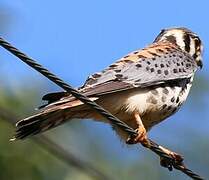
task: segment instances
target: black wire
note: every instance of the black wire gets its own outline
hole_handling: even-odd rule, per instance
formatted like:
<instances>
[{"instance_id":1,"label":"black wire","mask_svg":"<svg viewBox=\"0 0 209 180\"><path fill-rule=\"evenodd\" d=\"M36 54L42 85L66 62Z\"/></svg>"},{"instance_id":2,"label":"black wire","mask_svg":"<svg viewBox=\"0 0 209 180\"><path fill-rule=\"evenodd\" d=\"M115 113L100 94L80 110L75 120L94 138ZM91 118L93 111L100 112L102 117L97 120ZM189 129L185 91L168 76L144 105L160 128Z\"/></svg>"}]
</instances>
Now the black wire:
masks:
<instances>
[{"instance_id":1,"label":"black wire","mask_svg":"<svg viewBox=\"0 0 209 180\"><path fill-rule=\"evenodd\" d=\"M88 105L99 113L104 117L110 121L114 126L116 126L132 136L137 136L137 134L133 129L113 115L97 104L89 99L89 98L83 95L77 90L72 87L56 76L43 67L34 60L30 58L2 38L0 38L0 45L6 49L14 55L46 77L53 82L65 90L84 103ZM200 180L204 180L200 176L194 173L190 170L185 167L182 163L177 162L160 148L159 145L149 139L150 143L146 144L141 144L145 147L148 148L154 152L162 158L166 159L166 160L170 165L176 169L181 171L186 174L190 177L194 179Z\"/></svg>"}]
</instances>

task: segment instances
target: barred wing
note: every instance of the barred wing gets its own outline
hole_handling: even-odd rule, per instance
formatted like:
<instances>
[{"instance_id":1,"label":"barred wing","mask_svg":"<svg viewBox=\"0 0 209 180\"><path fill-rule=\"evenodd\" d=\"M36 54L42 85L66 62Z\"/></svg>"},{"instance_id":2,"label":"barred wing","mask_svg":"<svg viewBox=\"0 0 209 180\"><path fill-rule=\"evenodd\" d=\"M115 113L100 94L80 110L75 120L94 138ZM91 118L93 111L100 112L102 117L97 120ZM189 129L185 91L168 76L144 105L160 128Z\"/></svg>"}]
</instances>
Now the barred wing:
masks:
<instances>
[{"instance_id":1,"label":"barred wing","mask_svg":"<svg viewBox=\"0 0 209 180\"><path fill-rule=\"evenodd\" d=\"M177 49L171 52L164 55L159 56L150 58L140 58L136 61L127 61L127 58L123 63L122 60L115 64L109 67L101 73L97 73L89 77L84 85L81 90L83 93L89 96L94 95L100 95L124 90L138 87L142 88L159 84L165 83L169 81L174 81L191 77L197 69L197 65L193 58L188 54Z\"/></svg>"}]
</instances>

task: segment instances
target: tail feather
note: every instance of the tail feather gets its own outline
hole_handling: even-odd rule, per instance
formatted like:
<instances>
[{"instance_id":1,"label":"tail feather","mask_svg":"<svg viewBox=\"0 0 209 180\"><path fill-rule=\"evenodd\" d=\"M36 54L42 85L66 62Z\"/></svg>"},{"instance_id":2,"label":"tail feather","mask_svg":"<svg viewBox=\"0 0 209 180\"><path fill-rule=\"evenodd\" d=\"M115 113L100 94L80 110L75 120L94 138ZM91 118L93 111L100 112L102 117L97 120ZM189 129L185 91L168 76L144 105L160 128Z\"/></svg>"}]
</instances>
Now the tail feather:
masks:
<instances>
[{"instance_id":1,"label":"tail feather","mask_svg":"<svg viewBox=\"0 0 209 180\"><path fill-rule=\"evenodd\" d=\"M70 94L64 92L62 93L55 93L49 94L43 97L44 100L48 100L49 102L42 110L40 113L34 115L24 119L16 123L16 132L14 136L11 140L22 139L48 130L62 124L68 120L75 118L91 118L93 110L91 109L80 101L70 96L68 97L70 98L62 99L58 100L59 98L64 96L65 97ZM91 97L90 99L94 101L94 100L99 99L95 97Z\"/></svg>"},{"instance_id":2,"label":"tail feather","mask_svg":"<svg viewBox=\"0 0 209 180\"><path fill-rule=\"evenodd\" d=\"M84 106L81 111L81 107L78 106L77 111L74 107L72 111L69 109L61 109L55 110L51 112L43 112L30 117L24 119L16 123L16 132L14 136L11 140L12 141L18 139L23 139L29 136L35 135L56 127L62 124L68 120L75 118L87 118L91 116L92 110L87 107L85 106L87 105L82 105Z\"/></svg>"}]
</instances>

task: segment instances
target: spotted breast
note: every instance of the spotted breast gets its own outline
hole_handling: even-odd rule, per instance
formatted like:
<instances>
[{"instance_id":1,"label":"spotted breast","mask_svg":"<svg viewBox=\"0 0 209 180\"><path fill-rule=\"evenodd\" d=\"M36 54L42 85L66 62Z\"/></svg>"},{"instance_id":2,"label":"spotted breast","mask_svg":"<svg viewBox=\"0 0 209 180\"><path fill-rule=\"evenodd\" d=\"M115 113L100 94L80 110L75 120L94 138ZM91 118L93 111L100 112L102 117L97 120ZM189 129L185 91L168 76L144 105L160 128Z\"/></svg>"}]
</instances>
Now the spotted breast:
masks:
<instances>
[{"instance_id":1,"label":"spotted breast","mask_svg":"<svg viewBox=\"0 0 209 180\"><path fill-rule=\"evenodd\" d=\"M192 85L193 77L185 79L183 79L180 81L167 83L163 85L159 85L147 88L146 87L143 91L141 90L136 90L130 94L130 95L125 103L126 109L128 112L139 111L141 115L142 120L145 127L148 130L153 126L158 123L159 123L176 112L178 111L181 106L185 101L189 93L190 89Z\"/></svg>"}]
</instances>

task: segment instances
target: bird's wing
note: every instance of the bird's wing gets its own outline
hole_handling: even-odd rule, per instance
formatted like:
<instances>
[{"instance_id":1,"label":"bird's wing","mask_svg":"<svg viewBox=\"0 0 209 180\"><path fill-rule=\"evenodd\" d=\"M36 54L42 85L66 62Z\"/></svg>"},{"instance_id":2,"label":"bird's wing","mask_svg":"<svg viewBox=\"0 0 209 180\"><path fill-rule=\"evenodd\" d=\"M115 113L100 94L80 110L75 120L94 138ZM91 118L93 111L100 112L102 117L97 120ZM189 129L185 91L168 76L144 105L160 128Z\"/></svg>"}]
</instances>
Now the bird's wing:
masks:
<instances>
[{"instance_id":1,"label":"bird's wing","mask_svg":"<svg viewBox=\"0 0 209 180\"><path fill-rule=\"evenodd\" d=\"M110 66L106 69L98 73L94 74L87 79L84 85L79 89L84 95L88 96L95 97L106 94L129 89L134 88L143 88L160 84L165 83L169 81L175 81L181 79L190 78L197 69L197 65L193 58L187 53L181 50L175 46L169 43L158 43L150 45L146 48L129 54ZM64 97L54 103L58 104L67 102L72 101L72 96L66 97L66 93ZM50 95L48 95L48 99L44 98L50 101Z\"/></svg>"},{"instance_id":2,"label":"bird's wing","mask_svg":"<svg viewBox=\"0 0 209 180\"><path fill-rule=\"evenodd\" d=\"M179 49L173 45L166 43L159 44L154 44L142 50L131 53L115 63L111 65L103 71L95 74L89 77L84 85L81 90L85 94L89 96L93 95L97 96L98 95L110 93L117 91L121 91L127 89L140 87L141 88L152 86L170 81L187 78L191 77L193 73L197 70L197 65L193 58L187 53Z\"/></svg>"}]
</instances>

